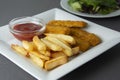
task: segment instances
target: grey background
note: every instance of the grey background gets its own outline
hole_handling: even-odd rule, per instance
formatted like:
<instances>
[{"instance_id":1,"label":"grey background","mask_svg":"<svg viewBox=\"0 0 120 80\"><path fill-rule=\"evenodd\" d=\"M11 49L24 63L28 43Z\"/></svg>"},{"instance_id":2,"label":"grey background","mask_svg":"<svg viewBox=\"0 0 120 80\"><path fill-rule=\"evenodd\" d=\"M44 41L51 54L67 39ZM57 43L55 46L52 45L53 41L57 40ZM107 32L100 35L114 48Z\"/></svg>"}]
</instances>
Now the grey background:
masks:
<instances>
[{"instance_id":1,"label":"grey background","mask_svg":"<svg viewBox=\"0 0 120 80\"><path fill-rule=\"evenodd\" d=\"M120 44L117 45L105 52L101 55L92 60L68 74L59 79L60 80L120 80ZM0 0L0 26L4 26L4 25L8 24L8 22L12 19L16 17L25 16L31 16L42 12L53 8L58 8L62 9L60 6L60 0ZM0 80L36 80L36 79L13 63L6 58L4 56L0 55ZM88 20L92 21L103 26L105 26L112 29L119 31L120 31L120 16L116 16L118 17L110 18L98 19L82 17Z\"/></svg>"}]
</instances>

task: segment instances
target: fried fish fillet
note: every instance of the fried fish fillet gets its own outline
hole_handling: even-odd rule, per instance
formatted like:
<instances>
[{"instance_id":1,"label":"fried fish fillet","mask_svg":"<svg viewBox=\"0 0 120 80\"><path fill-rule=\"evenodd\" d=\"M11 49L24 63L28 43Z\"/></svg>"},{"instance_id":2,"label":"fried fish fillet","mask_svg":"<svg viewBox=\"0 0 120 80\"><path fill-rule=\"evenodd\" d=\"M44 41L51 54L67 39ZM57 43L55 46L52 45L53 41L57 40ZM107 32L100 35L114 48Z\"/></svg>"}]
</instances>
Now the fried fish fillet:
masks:
<instances>
[{"instance_id":1,"label":"fried fish fillet","mask_svg":"<svg viewBox=\"0 0 120 80\"><path fill-rule=\"evenodd\" d=\"M101 41L101 40L96 34L92 33L91 33L87 35L87 39L89 43L93 46L94 46L98 45Z\"/></svg>"},{"instance_id":2,"label":"fried fish fillet","mask_svg":"<svg viewBox=\"0 0 120 80\"><path fill-rule=\"evenodd\" d=\"M54 20L50 21L47 25L49 25L59 26L72 27L82 27L80 28L85 27L87 26L87 23L83 21L76 21L64 20Z\"/></svg>"},{"instance_id":3,"label":"fried fish fillet","mask_svg":"<svg viewBox=\"0 0 120 80\"><path fill-rule=\"evenodd\" d=\"M101 40L98 36L93 33L90 33L84 30L77 28L70 28L70 35L75 36L78 38L79 38L90 43L91 46L95 46L101 42Z\"/></svg>"},{"instance_id":4,"label":"fried fish fillet","mask_svg":"<svg viewBox=\"0 0 120 80\"><path fill-rule=\"evenodd\" d=\"M50 33L63 34L69 34L70 32L70 28L62 26L49 25L46 25L46 28L45 33Z\"/></svg>"},{"instance_id":5,"label":"fried fish fillet","mask_svg":"<svg viewBox=\"0 0 120 80\"><path fill-rule=\"evenodd\" d=\"M73 36L76 41L76 46L78 46L80 51L84 52L88 50L90 47L91 49L91 46L89 42L84 40L77 36Z\"/></svg>"}]
</instances>

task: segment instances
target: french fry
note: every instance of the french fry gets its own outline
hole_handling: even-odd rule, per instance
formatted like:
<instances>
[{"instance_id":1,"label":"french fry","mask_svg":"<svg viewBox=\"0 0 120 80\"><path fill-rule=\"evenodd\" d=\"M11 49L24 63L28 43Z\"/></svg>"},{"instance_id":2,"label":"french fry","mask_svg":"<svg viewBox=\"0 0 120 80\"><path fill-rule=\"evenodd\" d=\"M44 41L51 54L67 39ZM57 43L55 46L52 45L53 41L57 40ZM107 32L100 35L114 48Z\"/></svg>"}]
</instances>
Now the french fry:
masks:
<instances>
[{"instance_id":1,"label":"french fry","mask_svg":"<svg viewBox=\"0 0 120 80\"><path fill-rule=\"evenodd\" d=\"M38 51L43 55L49 57L51 56L51 54L49 50L45 50L47 51Z\"/></svg>"},{"instance_id":2,"label":"french fry","mask_svg":"<svg viewBox=\"0 0 120 80\"><path fill-rule=\"evenodd\" d=\"M46 39L54 43L55 44L59 45L59 46L63 47L63 53L64 51L67 56L72 56L73 55L72 50L71 48L58 39L50 36L45 37Z\"/></svg>"},{"instance_id":3,"label":"french fry","mask_svg":"<svg viewBox=\"0 0 120 80\"><path fill-rule=\"evenodd\" d=\"M59 39L67 42L71 44L75 44L75 40L72 36L61 34L49 34L51 33L45 35L50 36L51 36Z\"/></svg>"},{"instance_id":4,"label":"french fry","mask_svg":"<svg viewBox=\"0 0 120 80\"><path fill-rule=\"evenodd\" d=\"M63 42L64 44L66 44L67 46L70 46L70 44L67 42L65 40L59 37L56 36L61 34L46 33L45 35L50 36L58 39ZM61 35L62 35L62 34ZM63 35L64 35L64 34Z\"/></svg>"},{"instance_id":5,"label":"french fry","mask_svg":"<svg viewBox=\"0 0 120 80\"><path fill-rule=\"evenodd\" d=\"M60 51L56 52L52 52L51 54L51 57L54 58L62 56L67 56L64 52Z\"/></svg>"},{"instance_id":6,"label":"french fry","mask_svg":"<svg viewBox=\"0 0 120 80\"><path fill-rule=\"evenodd\" d=\"M80 46L75 46L77 47L72 48L72 52L74 56L75 55L79 54L79 50L80 52L79 47Z\"/></svg>"},{"instance_id":7,"label":"french fry","mask_svg":"<svg viewBox=\"0 0 120 80\"><path fill-rule=\"evenodd\" d=\"M65 44L70 47L71 45L67 42L61 39L58 39Z\"/></svg>"},{"instance_id":8,"label":"french fry","mask_svg":"<svg viewBox=\"0 0 120 80\"><path fill-rule=\"evenodd\" d=\"M37 46L38 50L42 51L41 50L43 51L47 49L46 45L37 37L39 36L34 36L33 39L33 43Z\"/></svg>"},{"instance_id":9,"label":"french fry","mask_svg":"<svg viewBox=\"0 0 120 80\"><path fill-rule=\"evenodd\" d=\"M53 43L50 41L46 39L41 39L47 46L48 48L54 51L62 51L62 47L58 45Z\"/></svg>"},{"instance_id":10,"label":"french fry","mask_svg":"<svg viewBox=\"0 0 120 80\"><path fill-rule=\"evenodd\" d=\"M21 46L13 44L12 43L11 48L18 53L23 55L27 57L29 57L29 55L28 51Z\"/></svg>"},{"instance_id":11,"label":"french fry","mask_svg":"<svg viewBox=\"0 0 120 80\"><path fill-rule=\"evenodd\" d=\"M64 49L63 52L69 57L73 55L72 50Z\"/></svg>"},{"instance_id":12,"label":"french fry","mask_svg":"<svg viewBox=\"0 0 120 80\"><path fill-rule=\"evenodd\" d=\"M33 42L34 41L30 42L31 46L33 46L33 50L36 51L38 50L37 47Z\"/></svg>"},{"instance_id":13,"label":"french fry","mask_svg":"<svg viewBox=\"0 0 120 80\"><path fill-rule=\"evenodd\" d=\"M26 50L31 51L35 48L34 47L32 43L24 40L22 41L22 45Z\"/></svg>"},{"instance_id":14,"label":"french fry","mask_svg":"<svg viewBox=\"0 0 120 80\"><path fill-rule=\"evenodd\" d=\"M38 52L34 51L30 51L29 54L32 54L44 60L50 60L50 57L45 56L41 54Z\"/></svg>"},{"instance_id":15,"label":"french fry","mask_svg":"<svg viewBox=\"0 0 120 80\"><path fill-rule=\"evenodd\" d=\"M46 70L50 70L63 64L67 63L68 59L66 56L61 56L57 57L45 62L45 68Z\"/></svg>"},{"instance_id":16,"label":"french fry","mask_svg":"<svg viewBox=\"0 0 120 80\"><path fill-rule=\"evenodd\" d=\"M30 54L30 57L34 63L38 65L38 66L43 68L44 64L44 60L43 60L34 54Z\"/></svg>"}]
</instances>

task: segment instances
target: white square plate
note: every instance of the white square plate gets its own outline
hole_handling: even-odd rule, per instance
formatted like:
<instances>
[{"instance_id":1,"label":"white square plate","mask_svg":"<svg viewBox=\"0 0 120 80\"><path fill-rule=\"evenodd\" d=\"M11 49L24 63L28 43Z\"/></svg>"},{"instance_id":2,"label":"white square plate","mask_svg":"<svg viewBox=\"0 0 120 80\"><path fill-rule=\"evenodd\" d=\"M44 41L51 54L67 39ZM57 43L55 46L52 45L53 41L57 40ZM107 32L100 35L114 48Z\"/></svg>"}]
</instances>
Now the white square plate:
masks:
<instances>
[{"instance_id":1,"label":"white square plate","mask_svg":"<svg viewBox=\"0 0 120 80\"><path fill-rule=\"evenodd\" d=\"M20 55L15 53L11 48L10 45L12 43L17 44L21 43L19 41L15 39L9 31L8 26L9 25L7 25L0 27L0 53L13 62L27 72L36 78L40 80L54 80L59 78L66 74L82 65L87 62L99 55L103 53L105 51L109 49L120 42L120 32L115 31L102 26L96 24L87 20L81 18L68 13L59 9L55 8L39 14L34 16L34 17L43 18L46 23L51 20L82 20L88 23L89 24L87 28L84 30L88 30L86 31L91 32L96 34L102 39L102 43L97 46L90 49L82 54L75 57L67 63L50 71L46 71L33 64L30 60Z\"/></svg>"}]
</instances>

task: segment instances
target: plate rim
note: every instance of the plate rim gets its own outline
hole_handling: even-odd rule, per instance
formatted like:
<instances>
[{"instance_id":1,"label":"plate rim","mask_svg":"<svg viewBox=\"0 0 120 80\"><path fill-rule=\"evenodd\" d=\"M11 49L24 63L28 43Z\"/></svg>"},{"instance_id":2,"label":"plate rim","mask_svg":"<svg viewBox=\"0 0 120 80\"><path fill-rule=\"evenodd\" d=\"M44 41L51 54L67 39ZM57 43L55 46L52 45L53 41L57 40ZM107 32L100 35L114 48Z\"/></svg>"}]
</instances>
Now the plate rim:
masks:
<instances>
[{"instance_id":1,"label":"plate rim","mask_svg":"<svg viewBox=\"0 0 120 80\"><path fill-rule=\"evenodd\" d=\"M71 9L71 7L69 5L66 5L68 0L62 0L60 1L60 6L65 10L73 14L78 15L78 16L89 17L89 18L110 18L110 17L116 17L116 16L120 16L120 9L113 12L109 14L105 15L94 14L92 15L92 14L82 13L82 12L76 11ZM113 15L115 13L115 15ZM68 6L66 7L66 6ZM68 8L67 7L68 7Z\"/></svg>"}]
</instances>

